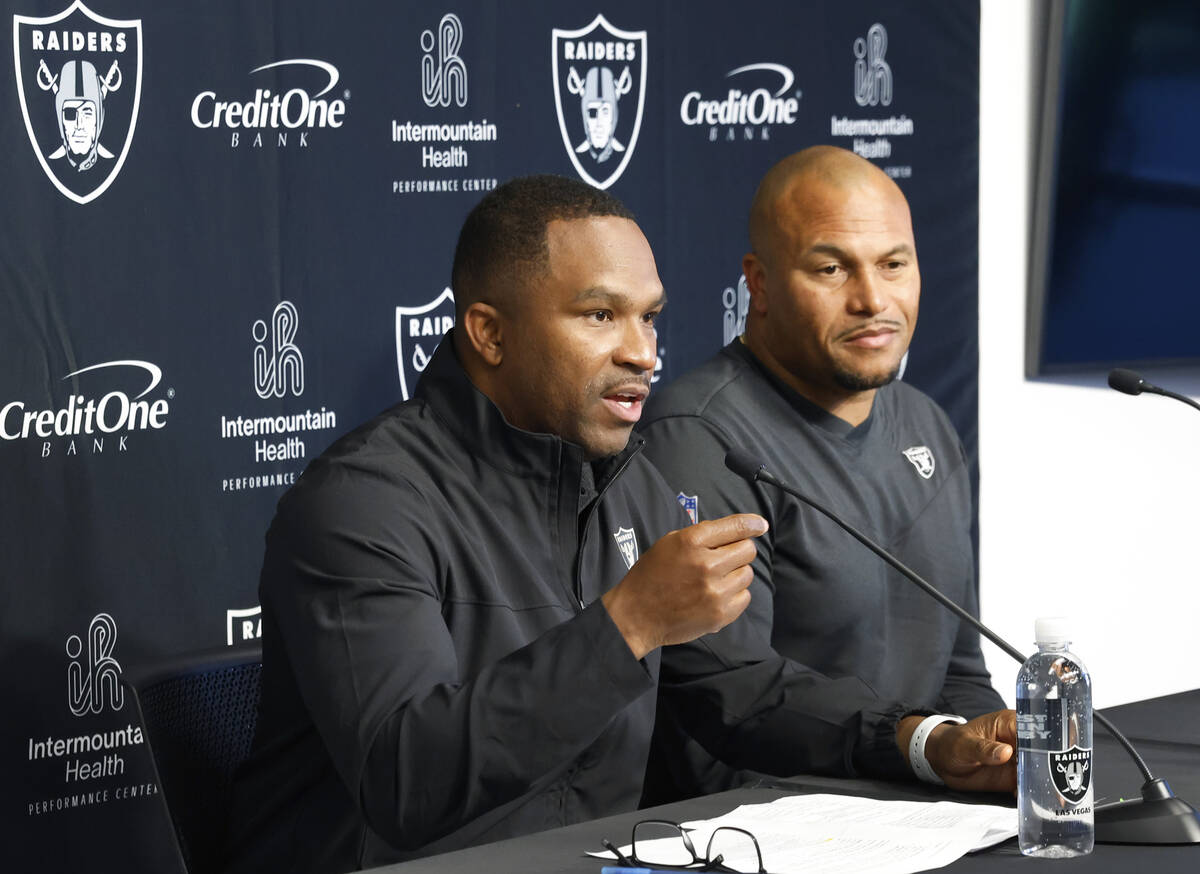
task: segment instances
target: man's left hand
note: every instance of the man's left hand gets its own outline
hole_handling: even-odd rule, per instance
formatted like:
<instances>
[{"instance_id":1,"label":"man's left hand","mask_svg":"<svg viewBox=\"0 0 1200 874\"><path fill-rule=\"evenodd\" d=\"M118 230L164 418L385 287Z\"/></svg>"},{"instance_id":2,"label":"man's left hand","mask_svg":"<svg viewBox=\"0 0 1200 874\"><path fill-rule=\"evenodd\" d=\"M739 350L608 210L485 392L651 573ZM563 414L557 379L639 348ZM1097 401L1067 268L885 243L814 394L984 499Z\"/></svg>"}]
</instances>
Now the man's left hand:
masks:
<instances>
[{"instance_id":1,"label":"man's left hand","mask_svg":"<svg viewBox=\"0 0 1200 874\"><path fill-rule=\"evenodd\" d=\"M962 725L944 723L934 728L926 743L925 758L949 788L968 791L1015 792L1017 784L1016 763L1016 715L1014 710L1002 710L979 716ZM913 719L919 721L919 717L907 717L903 722ZM901 734L911 736L911 729ZM907 741L901 748L907 750Z\"/></svg>"}]
</instances>

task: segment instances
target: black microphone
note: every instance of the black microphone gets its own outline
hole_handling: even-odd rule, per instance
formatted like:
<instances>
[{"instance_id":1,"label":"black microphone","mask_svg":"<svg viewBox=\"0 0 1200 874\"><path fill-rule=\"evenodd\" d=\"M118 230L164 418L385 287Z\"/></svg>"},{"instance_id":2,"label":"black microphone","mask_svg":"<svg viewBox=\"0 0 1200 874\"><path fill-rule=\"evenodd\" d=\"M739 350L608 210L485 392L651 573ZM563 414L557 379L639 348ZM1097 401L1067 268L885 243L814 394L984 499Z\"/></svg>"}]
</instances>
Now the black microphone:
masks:
<instances>
[{"instance_id":1,"label":"black microphone","mask_svg":"<svg viewBox=\"0 0 1200 874\"><path fill-rule=\"evenodd\" d=\"M1132 758L1145 779L1141 790L1142 798L1122 801L1096 807L1097 842L1148 844L1173 843L1200 843L1200 814L1190 804L1176 797L1164 779L1154 777L1148 766L1125 736L1099 711L1093 711L1094 719L1111 734ZM726 452L725 463L728 469L752 483L762 482L784 491L828 518L945 607L1021 664L1027 659L1023 654L886 550L836 514L770 473L763 462L749 452L735 448Z\"/></svg>"},{"instance_id":2,"label":"black microphone","mask_svg":"<svg viewBox=\"0 0 1200 874\"><path fill-rule=\"evenodd\" d=\"M1115 390L1132 395L1138 395L1148 388L1153 390L1154 386L1149 386L1141 376L1134 371L1122 368L1114 368L1108 375L1108 385Z\"/></svg>"},{"instance_id":3,"label":"black microphone","mask_svg":"<svg viewBox=\"0 0 1200 874\"><path fill-rule=\"evenodd\" d=\"M766 473L765 464L750 453L735 448L728 451L725 457L725 466L740 477L753 483L758 480L760 474Z\"/></svg>"},{"instance_id":4,"label":"black microphone","mask_svg":"<svg viewBox=\"0 0 1200 874\"><path fill-rule=\"evenodd\" d=\"M1157 386L1147 381L1139 374L1131 370L1120 368L1114 368L1108 375L1108 385L1115 390L1131 395L1137 395L1146 392L1176 399L1200 410L1200 404L1189 397Z\"/></svg>"}]
</instances>

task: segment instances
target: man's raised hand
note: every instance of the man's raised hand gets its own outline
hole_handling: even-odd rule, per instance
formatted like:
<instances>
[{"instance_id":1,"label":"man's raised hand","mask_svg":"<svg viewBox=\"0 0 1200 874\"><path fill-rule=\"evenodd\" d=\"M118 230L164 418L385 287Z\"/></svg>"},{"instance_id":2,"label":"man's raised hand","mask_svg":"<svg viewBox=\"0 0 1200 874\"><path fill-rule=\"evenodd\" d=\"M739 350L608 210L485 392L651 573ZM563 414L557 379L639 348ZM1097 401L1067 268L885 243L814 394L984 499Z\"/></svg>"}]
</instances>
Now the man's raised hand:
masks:
<instances>
[{"instance_id":1,"label":"man's raised hand","mask_svg":"<svg viewBox=\"0 0 1200 874\"><path fill-rule=\"evenodd\" d=\"M750 602L749 586L754 577L750 565L756 554L754 539L767 531L767 520L752 514L738 514L702 522L667 534L646 551L619 584L603 596L603 603L636 657L640 659L657 647L686 642L724 627L742 613Z\"/></svg>"}]
</instances>

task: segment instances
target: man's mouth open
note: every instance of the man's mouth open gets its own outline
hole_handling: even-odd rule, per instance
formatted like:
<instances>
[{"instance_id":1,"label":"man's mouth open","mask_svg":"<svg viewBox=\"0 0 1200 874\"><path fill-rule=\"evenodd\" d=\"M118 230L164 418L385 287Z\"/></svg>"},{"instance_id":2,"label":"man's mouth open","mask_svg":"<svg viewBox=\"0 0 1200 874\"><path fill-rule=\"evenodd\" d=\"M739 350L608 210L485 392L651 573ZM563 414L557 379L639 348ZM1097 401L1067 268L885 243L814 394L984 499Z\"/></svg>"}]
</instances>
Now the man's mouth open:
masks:
<instances>
[{"instance_id":1,"label":"man's mouth open","mask_svg":"<svg viewBox=\"0 0 1200 874\"><path fill-rule=\"evenodd\" d=\"M606 405L619 420L635 424L640 418L647 391L640 389L619 389L605 395L603 399Z\"/></svg>"}]
</instances>

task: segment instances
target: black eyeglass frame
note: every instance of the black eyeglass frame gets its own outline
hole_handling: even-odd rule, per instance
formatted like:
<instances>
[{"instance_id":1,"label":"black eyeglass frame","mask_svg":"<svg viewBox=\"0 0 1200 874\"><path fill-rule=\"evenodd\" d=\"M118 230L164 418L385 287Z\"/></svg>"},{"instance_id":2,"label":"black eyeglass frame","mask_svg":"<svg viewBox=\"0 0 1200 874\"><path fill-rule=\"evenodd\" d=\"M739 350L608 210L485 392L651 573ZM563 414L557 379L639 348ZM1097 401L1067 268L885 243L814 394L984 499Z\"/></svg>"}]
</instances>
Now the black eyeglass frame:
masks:
<instances>
[{"instance_id":1,"label":"black eyeglass frame","mask_svg":"<svg viewBox=\"0 0 1200 874\"><path fill-rule=\"evenodd\" d=\"M757 872L735 872L735 874L767 874L763 864L761 849L755 836L747 830L732 826L721 826L710 835L704 858L698 854L688 833L679 823L667 820L649 819L636 822L632 830L630 854L627 858L613 843L606 839L602 840L602 845L617 856L618 863L626 867L650 867L660 869L706 872L731 872L735 870L723 864L723 857L720 853L714 859L712 855L713 841L720 832L737 832L749 838L755 849L758 862ZM692 857L692 862L685 865L664 865L660 863L651 863L638 858L636 849L638 828L648 825L664 826L676 830L685 848Z\"/></svg>"}]
</instances>

